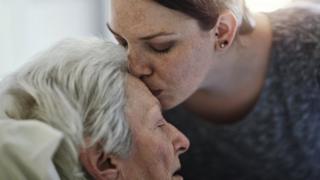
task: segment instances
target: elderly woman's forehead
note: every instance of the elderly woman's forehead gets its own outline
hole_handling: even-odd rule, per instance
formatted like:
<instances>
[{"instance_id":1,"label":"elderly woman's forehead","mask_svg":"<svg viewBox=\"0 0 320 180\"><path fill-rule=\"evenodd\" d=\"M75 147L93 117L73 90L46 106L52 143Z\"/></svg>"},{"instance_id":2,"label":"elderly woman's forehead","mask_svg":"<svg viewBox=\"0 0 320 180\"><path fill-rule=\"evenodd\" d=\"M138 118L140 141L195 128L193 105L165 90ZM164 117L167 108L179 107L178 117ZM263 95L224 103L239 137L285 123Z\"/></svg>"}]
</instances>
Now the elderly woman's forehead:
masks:
<instances>
[{"instance_id":1,"label":"elderly woman's forehead","mask_svg":"<svg viewBox=\"0 0 320 180\"><path fill-rule=\"evenodd\" d=\"M127 85L127 91L128 103L131 104L135 104L139 103L139 105L141 105L143 104L147 106L152 106L156 104L159 104L159 102L152 94L147 87L142 81L135 77L131 75L128 76Z\"/></svg>"}]
</instances>

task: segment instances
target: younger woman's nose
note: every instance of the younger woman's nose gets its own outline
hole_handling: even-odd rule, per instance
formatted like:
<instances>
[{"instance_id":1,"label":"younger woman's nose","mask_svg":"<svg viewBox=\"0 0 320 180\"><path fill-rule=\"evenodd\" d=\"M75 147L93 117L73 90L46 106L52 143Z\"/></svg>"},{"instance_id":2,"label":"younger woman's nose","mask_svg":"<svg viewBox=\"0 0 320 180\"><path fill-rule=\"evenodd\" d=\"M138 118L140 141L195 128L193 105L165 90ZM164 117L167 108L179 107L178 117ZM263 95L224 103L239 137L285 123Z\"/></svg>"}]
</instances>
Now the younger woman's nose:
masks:
<instances>
[{"instance_id":1,"label":"younger woman's nose","mask_svg":"<svg viewBox=\"0 0 320 180\"><path fill-rule=\"evenodd\" d=\"M152 69L149 63L144 58L135 56L129 54L128 57L128 68L130 73L136 77L141 79L142 78L146 76L150 76L152 73Z\"/></svg>"}]
</instances>

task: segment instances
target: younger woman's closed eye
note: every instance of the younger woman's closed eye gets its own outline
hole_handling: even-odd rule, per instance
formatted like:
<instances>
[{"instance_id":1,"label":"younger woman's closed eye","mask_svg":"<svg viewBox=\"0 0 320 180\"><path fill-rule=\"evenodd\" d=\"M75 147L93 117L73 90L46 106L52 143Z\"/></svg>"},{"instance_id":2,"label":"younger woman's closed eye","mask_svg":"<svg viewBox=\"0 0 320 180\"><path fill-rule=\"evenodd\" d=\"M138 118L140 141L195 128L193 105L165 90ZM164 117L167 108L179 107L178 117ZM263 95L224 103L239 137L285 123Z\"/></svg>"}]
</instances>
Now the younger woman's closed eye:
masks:
<instances>
[{"instance_id":1,"label":"younger woman's closed eye","mask_svg":"<svg viewBox=\"0 0 320 180\"><path fill-rule=\"evenodd\" d=\"M153 51L157 53L168 53L173 47L175 43L171 41L170 42L162 43L150 43L149 46L151 49Z\"/></svg>"}]
</instances>

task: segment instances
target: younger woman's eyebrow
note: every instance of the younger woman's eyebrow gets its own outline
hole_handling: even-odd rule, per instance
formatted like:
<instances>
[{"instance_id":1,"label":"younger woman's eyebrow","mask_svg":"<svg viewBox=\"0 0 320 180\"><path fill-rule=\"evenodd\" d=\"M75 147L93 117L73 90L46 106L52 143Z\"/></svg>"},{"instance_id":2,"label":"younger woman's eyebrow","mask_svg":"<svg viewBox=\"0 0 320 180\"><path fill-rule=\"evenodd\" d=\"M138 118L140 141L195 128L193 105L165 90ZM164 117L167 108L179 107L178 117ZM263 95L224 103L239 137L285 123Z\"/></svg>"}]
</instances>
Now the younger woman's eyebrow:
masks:
<instances>
[{"instance_id":1,"label":"younger woman's eyebrow","mask_svg":"<svg viewBox=\"0 0 320 180\"><path fill-rule=\"evenodd\" d=\"M138 38L141 40L149 40L155 38L159 36L170 35L174 34L175 33L160 32L158 33L157 33L149 35L142 37ZM110 32L115 35L119 37L122 37L112 29L108 23L107 22L107 26Z\"/></svg>"}]
</instances>

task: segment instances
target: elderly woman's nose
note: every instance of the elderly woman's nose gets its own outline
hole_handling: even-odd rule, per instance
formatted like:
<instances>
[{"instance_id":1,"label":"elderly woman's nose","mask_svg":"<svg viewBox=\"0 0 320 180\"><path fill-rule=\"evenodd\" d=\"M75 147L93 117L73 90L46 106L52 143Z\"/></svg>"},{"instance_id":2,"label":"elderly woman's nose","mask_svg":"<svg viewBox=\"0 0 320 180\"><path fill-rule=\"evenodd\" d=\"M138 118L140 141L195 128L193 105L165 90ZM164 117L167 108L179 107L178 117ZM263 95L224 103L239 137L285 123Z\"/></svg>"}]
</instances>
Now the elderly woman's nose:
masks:
<instances>
[{"instance_id":1,"label":"elderly woman's nose","mask_svg":"<svg viewBox=\"0 0 320 180\"><path fill-rule=\"evenodd\" d=\"M173 139L173 143L175 150L176 151L178 155L185 153L189 148L190 146L190 142L188 138L181 132L173 126L172 125L173 131L173 135L174 133Z\"/></svg>"},{"instance_id":2,"label":"elderly woman's nose","mask_svg":"<svg viewBox=\"0 0 320 180\"><path fill-rule=\"evenodd\" d=\"M128 54L128 66L129 72L133 75L138 78L142 78L142 77L151 75L152 73L152 69L149 62L144 58L140 56L132 54Z\"/></svg>"}]
</instances>

